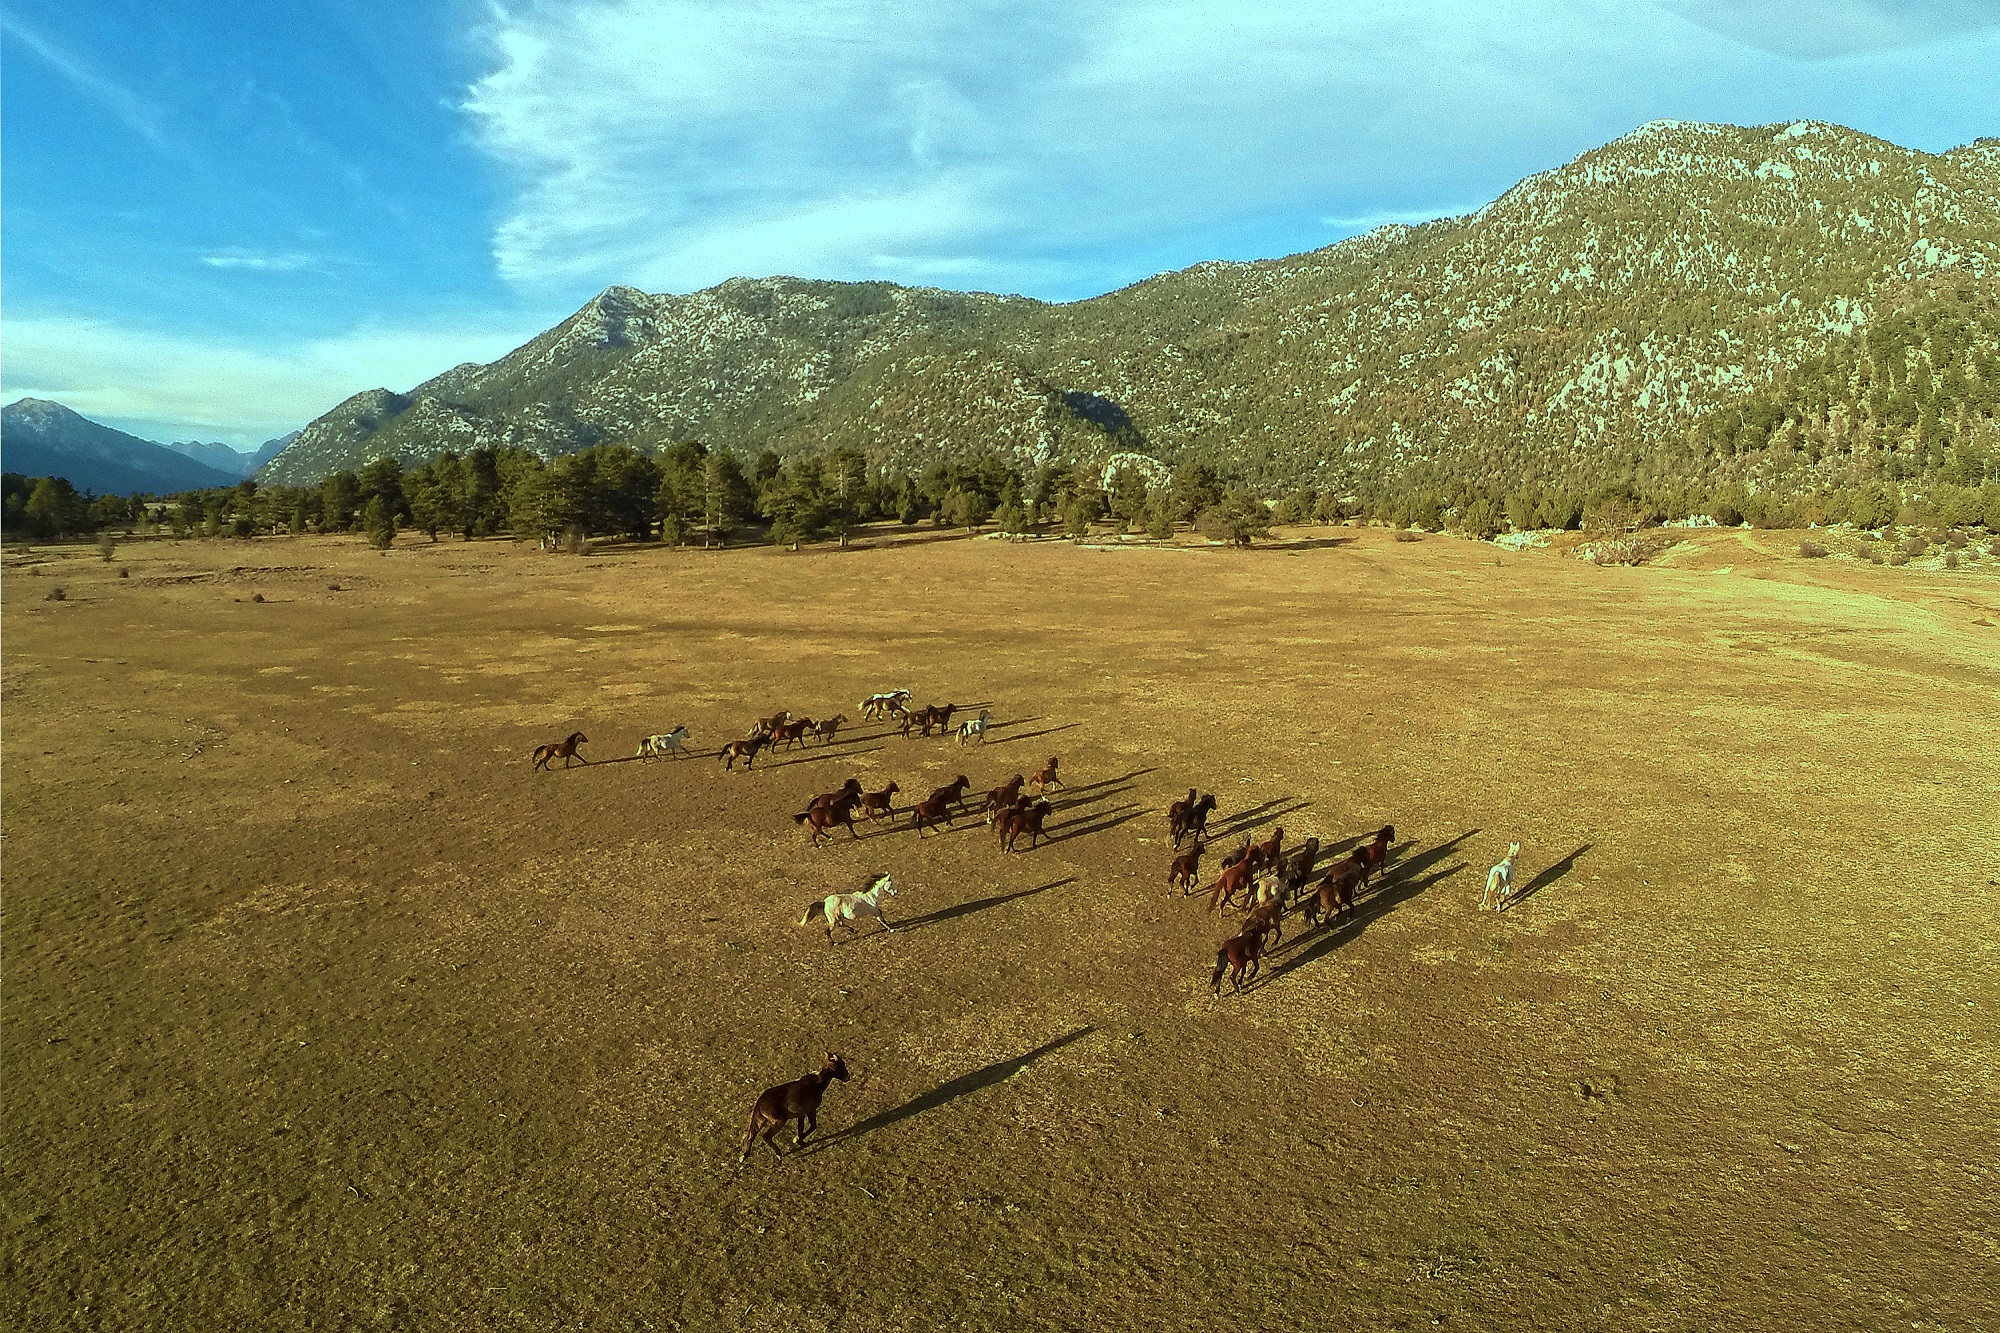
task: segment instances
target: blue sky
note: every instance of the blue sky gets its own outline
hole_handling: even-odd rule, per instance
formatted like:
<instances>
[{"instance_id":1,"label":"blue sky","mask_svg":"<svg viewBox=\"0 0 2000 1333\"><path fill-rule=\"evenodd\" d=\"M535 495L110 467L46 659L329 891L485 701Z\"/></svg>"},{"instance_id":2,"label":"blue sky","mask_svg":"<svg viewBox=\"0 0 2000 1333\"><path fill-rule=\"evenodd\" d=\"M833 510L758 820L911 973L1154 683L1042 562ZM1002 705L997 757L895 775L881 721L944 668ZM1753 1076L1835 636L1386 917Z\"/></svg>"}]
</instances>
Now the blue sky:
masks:
<instances>
[{"instance_id":1,"label":"blue sky","mask_svg":"<svg viewBox=\"0 0 2000 1333\"><path fill-rule=\"evenodd\" d=\"M313 3L291 0L0 0L0 396L48 396L136 434L255 445L376 384L401 390L462 360L492 360L616 282L683 293L736 274L878 279L1076 299L1203 259L1268 257L1322 246L1375 225L1465 212L1513 184L1657 117L1757 123L1817 117L1933 152L2000 131L2000 0L1233 0L1232 4L761 0Z\"/></svg>"}]
</instances>

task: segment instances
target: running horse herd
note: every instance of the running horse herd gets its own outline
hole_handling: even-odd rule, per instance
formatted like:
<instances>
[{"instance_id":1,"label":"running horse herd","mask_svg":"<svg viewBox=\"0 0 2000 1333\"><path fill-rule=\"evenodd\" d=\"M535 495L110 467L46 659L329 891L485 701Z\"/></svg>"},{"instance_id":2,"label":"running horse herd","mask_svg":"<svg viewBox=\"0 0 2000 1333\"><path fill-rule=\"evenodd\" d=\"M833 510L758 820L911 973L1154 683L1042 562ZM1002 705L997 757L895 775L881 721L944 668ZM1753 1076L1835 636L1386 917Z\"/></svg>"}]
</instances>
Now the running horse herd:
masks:
<instances>
[{"instance_id":1,"label":"running horse herd","mask_svg":"<svg viewBox=\"0 0 2000 1333\"><path fill-rule=\"evenodd\" d=\"M1208 984L1217 997L1226 976L1234 994L1255 983L1267 947L1281 943L1288 911L1303 917L1306 930L1331 927L1354 913L1356 897L1388 862L1397 835L1393 825L1384 825L1321 870L1319 837L1288 847L1282 824L1258 842L1245 830L1240 843L1221 855L1214 882L1205 888L1209 912L1241 911L1240 925L1218 948ZM857 818L871 824L905 815L917 836L954 827L953 819L983 817L1004 854L1038 847L1053 809L1045 794L1064 785L1057 756L1031 774L1017 773L980 797L971 796L972 780L962 774L900 811L894 803L902 788L894 781L871 793L856 776L812 799L791 817L817 847L842 829L858 840ZM755 1102L739 1156L743 1160L759 1137L782 1158L774 1137L789 1121L796 1121L795 1150L812 1131L827 1083L849 1077L843 1057L830 1052L819 1071L766 1090ZM715 753L725 771L751 770L759 754L832 743L848 718L844 713L818 721L783 710L758 720L745 737L724 742ZM885 722L902 736L944 734L964 745L985 742L992 714L987 709L952 726L957 704L910 707L911 691L899 689L871 695L857 706L862 719ZM1190 897L1199 883L1217 797L1193 788L1167 808L1167 830L1174 852L1167 879L1168 889ZM895 933L882 904L896 893L890 874L876 872L859 891L829 894L810 903L798 924L822 926L831 946L836 927L855 932L857 919L873 917L881 933ZM1512 870L1522 847L1517 841L1490 871L1480 906L1504 909L1517 899ZM691 731L681 724L643 739L634 758L688 757ZM589 739L580 732L534 749L535 771L587 760L578 750Z\"/></svg>"}]
</instances>

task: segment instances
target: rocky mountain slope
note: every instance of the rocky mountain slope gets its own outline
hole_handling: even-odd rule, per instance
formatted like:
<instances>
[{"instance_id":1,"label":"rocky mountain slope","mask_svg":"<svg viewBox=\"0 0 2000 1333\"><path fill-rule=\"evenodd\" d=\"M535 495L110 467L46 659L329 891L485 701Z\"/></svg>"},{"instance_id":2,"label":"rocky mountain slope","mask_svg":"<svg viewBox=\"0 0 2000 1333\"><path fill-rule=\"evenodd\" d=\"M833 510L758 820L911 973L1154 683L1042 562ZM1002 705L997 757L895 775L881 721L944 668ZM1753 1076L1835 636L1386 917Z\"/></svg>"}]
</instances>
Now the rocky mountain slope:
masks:
<instances>
[{"instance_id":1,"label":"rocky mountain slope","mask_svg":"<svg viewBox=\"0 0 2000 1333\"><path fill-rule=\"evenodd\" d=\"M2000 271L2000 140L1930 155L1815 121L1753 128L1659 121L1517 186L1475 214L1416 227L1389 227L1311 254L1244 264L1208 263L1071 305L874 284L738 279L682 297L611 287L565 322L489 366L463 365L404 394L371 389L314 421L260 475L296 484L391 453L415 461L447 448L518 444L550 457L595 443L655 444L694 437L741 452L852 443L885 464L997 451L1023 463L1136 449L1169 463L1201 457L1258 480L1367 485L1439 472L1483 484L1584 479L1711 447L1717 421L1867 336L1878 322L1911 317L1942 297L1984 311ZM1983 393L1995 324L1974 318L1955 372ZM1930 351L1904 344L1901 353L1935 371Z\"/></svg>"}]
</instances>

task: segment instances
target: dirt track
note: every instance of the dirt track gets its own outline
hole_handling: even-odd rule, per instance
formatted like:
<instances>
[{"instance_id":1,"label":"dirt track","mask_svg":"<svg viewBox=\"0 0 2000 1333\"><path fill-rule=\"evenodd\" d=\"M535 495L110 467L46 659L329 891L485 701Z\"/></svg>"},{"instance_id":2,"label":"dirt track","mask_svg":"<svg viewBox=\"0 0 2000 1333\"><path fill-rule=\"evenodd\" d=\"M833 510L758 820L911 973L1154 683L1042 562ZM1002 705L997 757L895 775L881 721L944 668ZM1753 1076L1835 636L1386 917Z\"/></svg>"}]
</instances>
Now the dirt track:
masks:
<instances>
[{"instance_id":1,"label":"dirt track","mask_svg":"<svg viewBox=\"0 0 2000 1333\"><path fill-rule=\"evenodd\" d=\"M1597 569L1548 554L1337 528L1287 550L1150 552L954 540L838 552L616 550L578 560L496 543L403 543L383 557L346 538L124 546L125 580L83 548L8 557L4 590L5 1313L10 1327L1149 1328L1999 1328L2000 766L2000 578L1796 559L1797 535L1699 536L1665 568ZM1222 800L1216 826L1350 841L1393 821L1397 860L1351 926L1284 942L1252 991L1211 1000L1207 971L1228 925L1165 890L1164 804L1196 783ZM820 717L894 685L994 713L990 745L907 740L854 720L836 743L725 775L710 757L529 774L531 746L580 728L593 760L625 759L642 735L685 721L702 753L781 706ZM902 827L812 852L788 815L850 774L913 797L963 771L979 792L1058 753L1067 778L1045 848L1004 858L979 826L919 839ZM816 1151L735 1165L751 1099L833 1049L856 1073L828 1093ZM898 933L840 942L795 924L808 899L888 869ZM1518 837L1527 899L1504 917L1474 910L1485 871Z\"/></svg>"}]
</instances>

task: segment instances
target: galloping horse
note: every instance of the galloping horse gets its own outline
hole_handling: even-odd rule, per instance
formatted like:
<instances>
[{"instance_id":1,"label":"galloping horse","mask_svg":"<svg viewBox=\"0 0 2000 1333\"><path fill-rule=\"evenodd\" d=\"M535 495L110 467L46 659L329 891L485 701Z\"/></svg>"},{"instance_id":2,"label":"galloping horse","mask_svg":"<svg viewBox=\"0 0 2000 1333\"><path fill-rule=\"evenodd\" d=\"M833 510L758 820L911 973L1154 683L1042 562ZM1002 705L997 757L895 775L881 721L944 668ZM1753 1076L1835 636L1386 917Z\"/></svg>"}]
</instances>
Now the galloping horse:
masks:
<instances>
[{"instance_id":1,"label":"galloping horse","mask_svg":"<svg viewBox=\"0 0 2000 1333\"><path fill-rule=\"evenodd\" d=\"M1038 789L1045 792L1049 786L1067 786L1058 775L1059 761L1057 757L1051 756L1043 767L1028 779L1037 785Z\"/></svg>"},{"instance_id":2,"label":"galloping horse","mask_svg":"<svg viewBox=\"0 0 2000 1333\"><path fill-rule=\"evenodd\" d=\"M957 732L957 741L962 746L975 737L982 745L986 742L988 724L990 720L990 710L982 710L977 717L961 723Z\"/></svg>"},{"instance_id":3,"label":"galloping horse","mask_svg":"<svg viewBox=\"0 0 2000 1333\"><path fill-rule=\"evenodd\" d=\"M1005 851L1015 851L1018 837L1025 832L1031 837L1031 849L1038 845L1039 837L1044 836L1043 823L1053 807L1044 799L1024 808L1017 807L1003 815L999 821L1001 843Z\"/></svg>"},{"instance_id":4,"label":"galloping horse","mask_svg":"<svg viewBox=\"0 0 2000 1333\"><path fill-rule=\"evenodd\" d=\"M1246 858L1225 867L1213 889L1208 911L1215 911L1218 907L1230 904L1238 893L1246 892L1252 886L1256 868L1252 861Z\"/></svg>"},{"instance_id":5,"label":"galloping horse","mask_svg":"<svg viewBox=\"0 0 2000 1333\"><path fill-rule=\"evenodd\" d=\"M1198 837L1190 850L1180 853L1172 862L1169 880L1169 888L1180 887L1184 897L1191 891L1193 883L1198 879L1200 862L1204 849L1203 844Z\"/></svg>"},{"instance_id":6,"label":"galloping horse","mask_svg":"<svg viewBox=\"0 0 2000 1333\"><path fill-rule=\"evenodd\" d=\"M569 767L571 759L588 764L588 759L577 753L577 746L588 742L587 736L580 732L571 734L562 741L538 746L533 750L533 767L535 771L545 770L556 757L563 759L565 768Z\"/></svg>"},{"instance_id":7,"label":"galloping horse","mask_svg":"<svg viewBox=\"0 0 2000 1333\"><path fill-rule=\"evenodd\" d=\"M816 795L796 818L802 820L804 815L815 809L842 801L854 802L861 797L861 784L858 778L851 777L836 791Z\"/></svg>"},{"instance_id":8,"label":"galloping horse","mask_svg":"<svg viewBox=\"0 0 2000 1333\"><path fill-rule=\"evenodd\" d=\"M1361 848L1357 848L1354 852L1331 867L1319 883L1315 897L1307 898L1304 909L1309 925L1317 925L1323 913L1328 914L1328 924L1353 911L1355 888L1366 879L1367 867Z\"/></svg>"},{"instance_id":9,"label":"galloping horse","mask_svg":"<svg viewBox=\"0 0 2000 1333\"><path fill-rule=\"evenodd\" d=\"M894 933L893 927L888 922L879 902L883 896L896 896L889 874L871 875L872 884L863 891L831 894L808 905L799 924L803 926L811 923L816 915L824 922L829 946L833 944L833 931L836 923L851 931L856 929L852 923L858 917L873 916L880 922L884 931Z\"/></svg>"},{"instance_id":10,"label":"galloping horse","mask_svg":"<svg viewBox=\"0 0 2000 1333\"><path fill-rule=\"evenodd\" d=\"M999 812L1013 805L1018 797L1025 778L1017 773L1013 778L988 793L986 803L989 825Z\"/></svg>"},{"instance_id":11,"label":"galloping horse","mask_svg":"<svg viewBox=\"0 0 2000 1333\"><path fill-rule=\"evenodd\" d=\"M969 779L960 774L954 781L933 791L928 797L913 808L912 813L913 822L920 838L925 825L934 825L940 821L950 827L952 809L962 800L963 792L969 784Z\"/></svg>"},{"instance_id":12,"label":"galloping horse","mask_svg":"<svg viewBox=\"0 0 2000 1333\"><path fill-rule=\"evenodd\" d=\"M862 801L862 814L871 820L885 816L893 816L892 798L900 789L896 782L891 781L882 791L863 794Z\"/></svg>"},{"instance_id":13,"label":"galloping horse","mask_svg":"<svg viewBox=\"0 0 2000 1333\"><path fill-rule=\"evenodd\" d=\"M1239 992L1245 985L1254 980L1259 968L1264 945L1263 931L1254 929L1248 923L1237 936L1225 942L1218 951L1211 983L1212 994L1219 995L1220 986L1225 970L1229 973L1234 992Z\"/></svg>"},{"instance_id":14,"label":"galloping horse","mask_svg":"<svg viewBox=\"0 0 2000 1333\"><path fill-rule=\"evenodd\" d=\"M810 730L823 744L831 744L840 726L849 719L843 714L813 724Z\"/></svg>"},{"instance_id":15,"label":"galloping horse","mask_svg":"<svg viewBox=\"0 0 2000 1333\"><path fill-rule=\"evenodd\" d=\"M648 736L641 742L636 757L643 762L651 758L671 754L678 758L687 755L686 743L691 733L685 725L677 725L668 732Z\"/></svg>"},{"instance_id":16,"label":"galloping horse","mask_svg":"<svg viewBox=\"0 0 2000 1333\"><path fill-rule=\"evenodd\" d=\"M1361 883L1365 886L1367 879L1384 865L1396 834L1393 825L1385 825L1376 833L1371 841L1356 848L1353 855L1365 865Z\"/></svg>"},{"instance_id":17,"label":"galloping horse","mask_svg":"<svg viewBox=\"0 0 2000 1333\"><path fill-rule=\"evenodd\" d=\"M718 751L718 756L724 764L726 771L733 771L733 765L737 758L742 758L747 769L751 768L758 753L769 743L767 736L754 735L747 739L728 742Z\"/></svg>"},{"instance_id":18,"label":"galloping horse","mask_svg":"<svg viewBox=\"0 0 2000 1333\"><path fill-rule=\"evenodd\" d=\"M849 1071L840 1054L828 1053L820 1070L793 1081L769 1088L759 1096L753 1106L739 1162L744 1162L759 1132L775 1154L782 1159L782 1152L775 1144L774 1137L788 1120L800 1122L795 1133L795 1149L803 1145L804 1138L816 1127L816 1116L828 1083L833 1080L848 1081Z\"/></svg>"},{"instance_id":19,"label":"galloping horse","mask_svg":"<svg viewBox=\"0 0 2000 1333\"><path fill-rule=\"evenodd\" d=\"M859 839L853 823L853 809L860 798L858 792L851 795L844 794L824 803L815 802L807 811L794 815L795 822L809 828L809 845L816 845L830 834L831 828L844 825L848 828L852 838Z\"/></svg>"},{"instance_id":20,"label":"galloping horse","mask_svg":"<svg viewBox=\"0 0 2000 1333\"><path fill-rule=\"evenodd\" d=\"M759 732L769 735L790 720L791 715L788 708L765 718L758 719L754 733Z\"/></svg>"},{"instance_id":21,"label":"galloping horse","mask_svg":"<svg viewBox=\"0 0 2000 1333\"><path fill-rule=\"evenodd\" d=\"M780 724L770 730L770 741L775 747L788 748L795 743L805 749L803 738L808 729L814 725L810 718L802 718L797 720Z\"/></svg>"}]
</instances>

